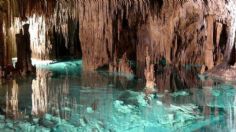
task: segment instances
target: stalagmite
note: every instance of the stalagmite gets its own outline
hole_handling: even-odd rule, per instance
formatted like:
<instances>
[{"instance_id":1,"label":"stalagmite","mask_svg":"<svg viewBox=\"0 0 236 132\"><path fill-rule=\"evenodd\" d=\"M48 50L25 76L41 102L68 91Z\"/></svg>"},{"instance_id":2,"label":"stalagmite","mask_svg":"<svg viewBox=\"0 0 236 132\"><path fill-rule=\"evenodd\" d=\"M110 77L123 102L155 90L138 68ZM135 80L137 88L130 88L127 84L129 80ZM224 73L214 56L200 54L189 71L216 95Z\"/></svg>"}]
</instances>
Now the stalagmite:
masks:
<instances>
[{"instance_id":1,"label":"stalagmite","mask_svg":"<svg viewBox=\"0 0 236 132\"><path fill-rule=\"evenodd\" d=\"M146 81L146 91L147 93L151 93L157 90L155 90L156 84L155 73L154 68L154 64L151 63L151 61L148 49L147 47L146 52L146 67L144 71L144 73Z\"/></svg>"}]
</instances>

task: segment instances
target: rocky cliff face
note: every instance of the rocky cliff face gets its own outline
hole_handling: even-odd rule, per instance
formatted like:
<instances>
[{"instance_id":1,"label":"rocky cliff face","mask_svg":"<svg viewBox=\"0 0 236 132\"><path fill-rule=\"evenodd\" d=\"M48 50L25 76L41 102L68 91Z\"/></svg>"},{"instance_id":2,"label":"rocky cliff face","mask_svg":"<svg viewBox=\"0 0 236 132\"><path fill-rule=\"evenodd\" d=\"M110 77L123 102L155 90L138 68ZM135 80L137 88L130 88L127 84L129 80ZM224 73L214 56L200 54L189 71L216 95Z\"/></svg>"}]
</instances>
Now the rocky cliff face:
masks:
<instances>
[{"instance_id":1,"label":"rocky cliff face","mask_svg":"<svg viewBox=\"0 0 236 132\"><path fill-rule=\"evenodd\" d=\"M39 1L29 0L13 0L7 1L1 0L1 10L5 17L1 19L0 26L6 29L5 37L0 29L0 40L1 44L9 42L3 42L2 38L7 38L11 32L7 30L17 26L21 27L24 23L29 23L30 27L32 56L43 59L54 58L58 59L64 56L73 56L78 57L82 56L83 60L84 68L88 70L93 70L101 68L106 68L116 72L126 72L130 73L134 72L140 76L144 76L145 58L145 48L149 49L151 64L158 65L160 61L164 59L167 64L171 64L178 67L187 64L201 65L200 72L205 72L220 64L234 65L235 61L235 57L236 3L234 0L220 0L216 1L206 0L148 0L144 1L140 0L132 0L128 1L120 0L108 0L104 1L86 0L73 0L75 1L60 0L56 1L52 0ZM8 51L0 46L0 55ZM135 62L136 67L132 67L126 60ZM126 66L119 65L120 61ZM6 9L2 9L4 7L9 7Z\"/></svg>"}]
</instances>

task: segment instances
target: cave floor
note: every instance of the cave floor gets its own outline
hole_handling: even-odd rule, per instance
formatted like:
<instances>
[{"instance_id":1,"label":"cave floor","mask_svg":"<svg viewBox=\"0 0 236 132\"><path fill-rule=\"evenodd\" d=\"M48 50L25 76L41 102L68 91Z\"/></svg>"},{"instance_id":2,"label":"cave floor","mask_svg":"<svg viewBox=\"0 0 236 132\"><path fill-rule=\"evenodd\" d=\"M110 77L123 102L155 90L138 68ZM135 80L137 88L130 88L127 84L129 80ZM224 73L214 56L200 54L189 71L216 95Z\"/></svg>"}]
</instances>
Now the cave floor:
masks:
<instances>
[{"instance_id":1,"label":"cave floor","mask_svg":"<svg viewBox=\"0 0 236 132\"><path fill-rule=\"evenodd\" d=\"M160 76L157 86L159 92L154 95L145 95L143 92L144 80L135 78L133 79L123 75L112 74L104 71L88 72L83 71L82 60L74 60L63 62L55 62L51 64L38 64L36 77L20 78L3 81L0 87L0 131L20 131L24 132L29 131L82 132L139 132L198 131L216 132L221 131L236 131L235 121L236 117L236 87L233 82L226 82L205 77L198 75L192 75L188 80L184 80L179 76L172 74L168 78L166 74Z\"/></svg>"}]
</instances>

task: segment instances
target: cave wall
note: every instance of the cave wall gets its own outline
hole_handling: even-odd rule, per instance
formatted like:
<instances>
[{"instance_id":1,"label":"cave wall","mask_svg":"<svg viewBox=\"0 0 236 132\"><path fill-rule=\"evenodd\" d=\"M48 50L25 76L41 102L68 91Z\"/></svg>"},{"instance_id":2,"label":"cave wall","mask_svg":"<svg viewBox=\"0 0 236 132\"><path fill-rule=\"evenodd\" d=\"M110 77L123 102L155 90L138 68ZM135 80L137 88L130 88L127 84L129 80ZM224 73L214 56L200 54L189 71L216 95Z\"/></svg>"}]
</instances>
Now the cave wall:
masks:
<instances>
[{"instance_id":1,"label":"cave wall","mask_svg":"<svg viewBox=\"0 0 236 132\"><path fill-rule=\"evenodd\" d=\"M133 59L129 56L135 56L135 60L137 64L136 69L137 75L143 76L145 63L145 55L144 51L148 47L151 57L151 63L158 64L161 58L165 58L168 64L172 64L178 66L189 64L200 65L201 67L199 71L204 72L211 69L215 66L228 61L223 57L233 51L231 47L229 51L225 52L227 45L233 45L228 41L233 19L230 13L232 9L228 7L228 5L235 6L235 2L229 1L165 1L159 2L149 1L141 6L139 11L135 9L135 1L131 1L132 5L128 9L126 3L116 10L110 10L110 16L106 12L99 14L103 12L104 8L99 8L99 3L94 2L92 7L96 8L99 13L93 11L91 8L82 13L83 18L79 20L81 24L85 21L86 25L81 25L82 34L79 39L83 39L82 43L82 47L87 47L83 50L83 56L86 61L84 64L85 67L94 67L89 69L96 69L114 62L114 60L121 59L122 54L126 53L130 53L128 58ZM99 16L99 18L91 20L83 19L85 13L91 14L91 18ZM135 50L135 52L130 52L129 46ZM126 36L132 36L132 39L131 39ZM110 6L105 4L105 8ZM98 38L102 35L102 39ZM96 41L92 41L97 37ZM98 44L100 48L96 48ZM95 53L100 53L99 56ZM107 18L109 20L104 22ZM132 47L133 43L136 44ZM96 32L94 34L90 32Z\"/></svg>"},{"instance_id":2,"label":"cave wall","mask_svg":"<svg viewBox=\"0 0 236 132\"><path fill-rule=\"evenodd\" d=\"M21 20L29 23L32 28L31 35L31 42L32 56L36 58L47 59L56 59L61 58L65 55L70 56L82 56L84 68L88 70L93 70L101 68L106 68L116 72L131 72L129 66L138 76L143 76L145 63L145 52L147 48L151 57L151 63L157 65L161 59L165 59L167 63L177 66L188 64L201 65L201 72L209 70L215 66L222 63L229 63L231 59L234 45L235 29L235 2L231 0L212 1L208 0L179 0L181 1L171 0L164 1L160 0L156 1L152 0L143 1L137 0L126 1L118 0L97 1L93 0L70 1L62 0L57 1L49 0L43 1L27 0L23 0L23 5L17 0L10 0L12 7L8 5L7 18L6 22L10 22L17 18ZM132 60L136 62L136 67L133 68L128 61L121 60ZM14 23L7 27L11 27Z\"/></svg>"},{"instance_id":3,"label":"cave wall","mask_svg":"<svg viewBox=\"0 0 236 132\"><path fill-rule=\"evenodd\" d=\"M226 44L226 41L221 41L221 44L219 46L219 40L227 39L228 36L222 35L222 27L226 25L228 20L228 17L225 12L226 10L226 3L222 2L209 2L213 5L205 5L205 3L201 1L187 1L181 4L177 3L168 4L168 2L164 2L161 12L159 17L154 18L149 16L146 23L142 25L138 32L138 36L139 42L137 46L137 62L140 66L139 70L142 75L142 66L145 62L145 56L143 56L143 49L148 46L152 57L153 63L158 64L159 60L164 56L167 62L168 63L177 66L188 64L202 65L202 72L206 71L223 62L222 55L222 51ZM214 6L218 6L217 5L222 7L224 9L218 10L214 10Z\"/></svg>"}]
</instances>

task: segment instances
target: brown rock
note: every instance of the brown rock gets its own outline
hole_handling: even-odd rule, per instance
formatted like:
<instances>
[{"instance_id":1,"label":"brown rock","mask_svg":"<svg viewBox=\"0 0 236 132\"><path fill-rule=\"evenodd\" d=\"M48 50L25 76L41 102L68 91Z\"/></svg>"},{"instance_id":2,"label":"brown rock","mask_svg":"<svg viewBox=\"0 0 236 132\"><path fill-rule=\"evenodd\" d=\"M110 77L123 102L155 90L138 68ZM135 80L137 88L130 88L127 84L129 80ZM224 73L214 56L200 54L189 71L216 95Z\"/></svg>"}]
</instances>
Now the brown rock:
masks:
<instances>
[{"instance_id":1,"label":"brown rock","mask_svg":"<svg viewBox=\"0 0 236 132\"><path fill-rule=\"evenodd\" d=\"M213 24L214 20L214 17L212 16L208 16L206 17L207 27L207 38L206 43L204 48L205 50L205 60L204 58L205 62L206 68L209 70L213 68L214 67L213 56L214 44L213 46L214 42L213 44L213 38L214 22Z\"/></svg>"},{"instance_id":2,"label":"brown rock","mask_svg":"<svg viewBox=\"0 0 236 132\"><path fill-rule=\"evenodd\" d=\"M127 57L127 55L125 52L124 54L120 60L115 57L113 63L109 65L109 71L112 72L117 72L129 74L133 74L133 69L132 71L131 65Z\"/></svg>"},{"instance_id":3,"label":"brown rock","mask_svg":"<svg viewBox=\"0 0 236 132\"><path fill-rule=\"evenodd\" d=\"M151 61L150 56L148 52L148 47L146 50L146 67L144 71L144 73L146 81L146 89L148 89L148 91L155 91L156 84L155 80L156 82L155 75L154 66L155 65L151 64Z\"/></svg>"}]
</instances>

